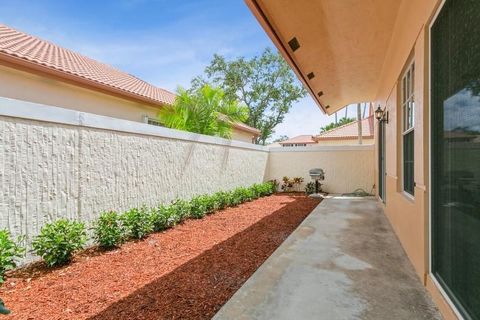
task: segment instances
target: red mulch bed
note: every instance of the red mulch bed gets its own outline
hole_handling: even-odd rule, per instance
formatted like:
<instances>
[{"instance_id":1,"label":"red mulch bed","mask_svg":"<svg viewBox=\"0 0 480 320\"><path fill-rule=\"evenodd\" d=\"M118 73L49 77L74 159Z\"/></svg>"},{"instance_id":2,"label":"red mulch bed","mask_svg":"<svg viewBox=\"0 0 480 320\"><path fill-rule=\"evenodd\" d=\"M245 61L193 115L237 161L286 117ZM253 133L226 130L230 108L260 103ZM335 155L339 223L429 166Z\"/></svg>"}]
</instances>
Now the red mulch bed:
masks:
<instances>
[{"instance_id":1,"label":"red mulch bed","mask_svg":"<svg viewBox=\"0 0 480 320\"><path fill-rule=\"evenodd\" d=\"M278 194L243 204L235 208L229 208L199 220L189 220L174 228L161 233L154 234L142 241L125 243L120 249L101 253L97 250L91 249L75 257L74 262L66 267L50 270L38 264L13 272L0 290L0 295L13 313L5 319L210 319L303 220L320 201L297 194Z\"/></svg>"}]
</instances>

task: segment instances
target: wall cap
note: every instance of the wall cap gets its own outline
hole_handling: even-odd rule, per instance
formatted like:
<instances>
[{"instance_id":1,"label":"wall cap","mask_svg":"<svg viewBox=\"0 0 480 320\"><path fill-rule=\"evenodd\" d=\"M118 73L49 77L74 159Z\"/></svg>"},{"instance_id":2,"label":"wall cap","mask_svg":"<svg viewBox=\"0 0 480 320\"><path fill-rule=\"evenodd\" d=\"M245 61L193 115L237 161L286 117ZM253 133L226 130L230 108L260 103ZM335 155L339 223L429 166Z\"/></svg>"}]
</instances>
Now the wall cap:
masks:
<instances>
[{"instance_id":1,"label":"wall cap","mask_svg":"<svg viewBox=\"0 0 480 320\"><path fill-rule=\"evenodd\" d=\"M53 106L46 105L8 98L0 97L0 116L17 118L75 126L138 134L194 142L232 147L259 151L268 152L268 147L262 146L240 141L226 139L183 131L166 128L128 120L120 119Z\"/></svg>"},{"instance_id":2,"label":"wall cap","mask_svg":"<svg viewBox=\"0 0 480 320\"><path fill-rule=\"evenodd\" d=\"M269 151L272 153L283 152L316 152L339 151L359 151L366 150L364 151L374 150L374 144L370 145L327 145L321 146L299 147L270 147Z\"/></svg>"}]
</instances>

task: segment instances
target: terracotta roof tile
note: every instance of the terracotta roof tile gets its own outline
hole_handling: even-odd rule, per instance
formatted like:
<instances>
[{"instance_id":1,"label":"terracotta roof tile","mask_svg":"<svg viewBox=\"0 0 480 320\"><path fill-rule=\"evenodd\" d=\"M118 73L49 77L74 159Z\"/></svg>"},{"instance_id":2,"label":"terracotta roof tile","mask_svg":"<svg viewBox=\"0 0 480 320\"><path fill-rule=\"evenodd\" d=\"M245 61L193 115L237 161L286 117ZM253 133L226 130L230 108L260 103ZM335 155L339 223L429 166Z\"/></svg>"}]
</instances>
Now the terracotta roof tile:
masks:
<instances>
[{"instance_id":1,"label":"terracotta roof tile","mask_svg":"<svg viewBox=\"0 0 480 320\"><path fill-rule=\"evenodd\" d=\"M68 49L63 48L52 43L32 36L16 30L4 25L0 24L0 53L12 57L18 58L29 63L75 76L93 83L103 85L106 89L111 88L136 96L139 99L154 103L165 104L171 104L174 102L176 95L164 89L156 87L127 73L123 72L108 65L89 58Z\"/></svg>"},{"instance_id":2,"label":"terracotta roof tile","mask_svg":"<svg viewBox=\"0 0 480 320\"><path fill-rule=\"evenodd\" d=\"M358 138L358 121L354 121L354 122L341 126L325 132L321 133L315 137L318 140L338 139L343 138ZM373 119L373 115L369 116L369 117L362 119L362 137L373 137L374 132Z\"/></svg>"}]
</instances>

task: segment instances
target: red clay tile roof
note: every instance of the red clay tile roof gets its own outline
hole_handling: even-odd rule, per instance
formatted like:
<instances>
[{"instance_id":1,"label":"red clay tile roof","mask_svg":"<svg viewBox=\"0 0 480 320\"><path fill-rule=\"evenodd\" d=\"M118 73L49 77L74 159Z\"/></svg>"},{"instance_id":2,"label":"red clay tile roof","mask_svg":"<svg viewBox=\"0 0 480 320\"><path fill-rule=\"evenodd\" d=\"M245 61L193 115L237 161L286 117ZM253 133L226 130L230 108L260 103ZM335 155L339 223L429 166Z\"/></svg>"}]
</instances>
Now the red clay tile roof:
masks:
<instances>
[{"instance_id":1,"label":"red clay tile roof","mask_svg":"<svg viewBox=\"0 0 480 320\"><path fill-rule=\"evenodd\" d=\"M16 58L35 66L54 70L60 72L78 79L86 80L92 84L101 85L107 90L114 89L118 93L123 93L151 103L162 104L171 104L174 102L176 95L164 89L158 88L129 74L116 69L106 64L99 62L75 52L58 46L54 44L16 30L4 25L0 24L0 59L5 59L5 56Z\"/></svg>"},{"instance_id":2,"label":"red clay tile roof","mask_svg":"<svg viewBox=\"0 0 480 320\"><path fill-rule=\"evenodd\" d=\"M341 126L325 132L321 133L314 138L320 140L345 139L358 138L358 121L354 121L354 122ZM369 117L362 119L362 137L368 138L374 136L374 130L373 115L369 116Z\"/></svg>"},{"instance_id":3,"label":"red clay tile roof","mask_svg":"<svg viewBox=\"0 0 480 320\"><path fill-rule=\"evenodd\" d=\"M245 131L253 134L256 136L260 135L261 133L261 131L259 129L252 127L240 122L237 122L233 124L233 127L239 130Z\"/></svg>"},{"instance_id":4,"label":"red clay tile roof","mask_svg":"<svg viewBox=\"0 0 480 320\"><path fill-rule=\"evenodd\" d=\"M279 144L283 145L284 144L313 144L318 143L314 140L314 136L310 135L301 135L294 137L284 141L279 142Z\"/></svg>"}]
</instances>

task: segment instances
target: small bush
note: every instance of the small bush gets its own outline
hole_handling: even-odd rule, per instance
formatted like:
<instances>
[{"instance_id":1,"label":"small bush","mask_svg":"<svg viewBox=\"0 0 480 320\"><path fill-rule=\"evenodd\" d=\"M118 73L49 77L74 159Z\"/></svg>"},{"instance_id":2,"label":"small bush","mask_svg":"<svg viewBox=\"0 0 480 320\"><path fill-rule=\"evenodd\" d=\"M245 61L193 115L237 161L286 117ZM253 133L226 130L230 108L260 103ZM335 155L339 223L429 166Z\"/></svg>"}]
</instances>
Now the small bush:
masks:
<instances>
[{"instance_id":1,"label":"small bush","mask_svg":"<svg viewBox=\"0 0 480 320\"><path fill-rule=\"evenodd\" d=\"M141 209L135 208L130 210L124 213L119 217L121 221L127 238L141 239L146 237L149 233L153 231L153 225L152 220L145 207L139 208Z\"/></svg>"},{"instance_id":2,"label":"small bush","mask_svg":"<svg viewBox=\"0 0 480 320\"><path fill-rule=\"evenodd\" d=\"M251 190L252 196L253 199L257 199L261 197L262 197L262 190L263 184L253 184L249 189Z\"/></svg>"},{"instance_id":3,"label":"small bush","mask_svg":"<svg viewBox=\"0 0 480 320\"><path fill-rule=\"evenodd\" d=\"M174 226L182 221L182 218L178 212L179 210L175 205L171 205L163 208L163 212L166 218L166 226L169 228Z\"/></svg>"},{"instance_id":4,"label":"small bush","mask_svg":"<svg viewBox=\"0 0 480 320\"><path fill-rule=\"evenodd\" d=\"M171 204L170 209L171 210L173 210L173 213L172 213L176 220L176 223L179 223L186 219L190 217L191 211L191 206L189 202L187 201L178 199Z\"/></svg>"},{"instance_id":5,"label":"small bush","mask_svg":"<svg viewBox=\"0 0 480 320\"><path fill-rule=\"evenodd\" d=\"M286 176L282 178L282 182L283 182L281 186L282 191L286 192L295 191L299 191L298 188L304 180L302 177L295 177L290 179L290 178Z\"/></svg>"},{"instance_id":6,"label":"small bush","mask_svg":"<svg viewBox=\"0 0 480 320\"><path fill-rule=\"evenodd\" d=\"M61 219L45 225L41 230L39 235L34 240L32 244L35 253L43 258L48 266L54 266L63 265L71 261L74 252L82 248L85 244L87 238L84 224L76 221L70 221L66 219Z\"/></svg>"},{"instance_id":7,"label":"small bush","mask_svg":"<svg viewBox=\"0 0 480 320\"><path fill-rule=\"evenodd\" d=\"M310 195L311 194L315 193L315 182L308 182L306 185L305 190L306 194Z\"/></svg>"},{"instance_id":8,"label":"small bush","mask_svg":"<svg viewBox=\"0 0 480 320\"><path fill-rule=\"evenodd\" d=\"M279 182L275 179L269 181L266 183L270 183L271 185L272 190L271 191L272 194L277 192L279 188Z\"/></svg>"},{"instance_id":9,"label":"small bush","mask_svg":"<svg viewBox=\"0 0 480 320\"><path fill-rule=\"evenodd\" d=\"M263 192L264 196L270 195L276 192L277 187L278 187L275 181L271 181L263 183Z\"/></svg>"},{"instance_id":10,"label":"small bush","mask_svg":"<svg viewBox=\"0 0 480 320\"><path fill-rule=\"evenodd\" d=\"M219 192L217 192L211 196L214 202L214 210L221 210L229 206L229 200L230 196L229 193L221 191Z\"/></svg>"},{"instance_id":11,"label":"small bush","mask_svg":"<svg viewBox=\"0 0 480 320\"><path fill-rule=\"evenodd\" d=\"M4 282L4 276L5 272L12 269L16 267L16 260L22 257L26 250L18 244L22 240L19 237L16 242L11 238L9 231L5 230L0 230L0 284Z\"/></svg>"},{"instance_id":12,"label":"small bush","mask_svg":"<svg viewBox=\"0 0 480 320\"><path fill-rule=\"evenodd\" d=\"M102 247L107 249L116 247L121 244L124 237L124 230L123 230L119 215L114 211L102 213L98 219L95 223L94 228L94 240Z\"/></svg>"},{"instance_id":13,"label":"small bush","mask_svg":"<svg viewBox=\"0 0 480 320\"><path fill-rule=\"evenodd\" d=\"M202 218L206 215L207 211L207 200L206 196L198 196L193 198L192 198L190 202L190 216L196 219L198 219Z\"/></svg>"},{"instance_id":14,"label":"small bush","mask_svg":"<svg viewBox=\"0 0 480 320\"><path fill-rule=\"evenodd\" d=\"M156 208L152 208L150 211L150 218L153 230L155 232L161 231L166 229L169 227L167 210L165 206L160 206Z\"/></svg>"},{"instance_id":15,"label":"small bush","mask_svg":"<svg viewBox=\"0 0 480 320\"><path fill-rule=\"evenodd\" d=\"M230 206L236 206L244 202L244 197L243 188L238 188L230 192Z\"/></svg>"}]
</instances>

